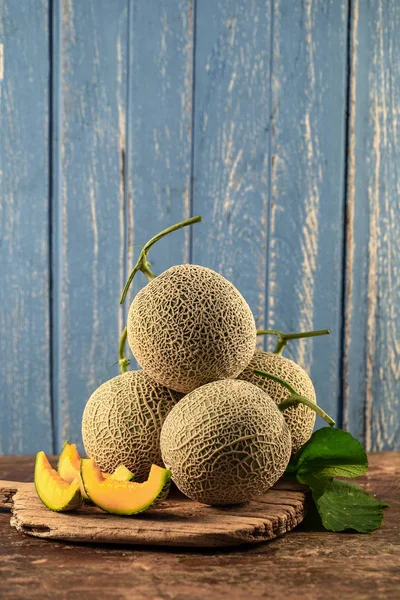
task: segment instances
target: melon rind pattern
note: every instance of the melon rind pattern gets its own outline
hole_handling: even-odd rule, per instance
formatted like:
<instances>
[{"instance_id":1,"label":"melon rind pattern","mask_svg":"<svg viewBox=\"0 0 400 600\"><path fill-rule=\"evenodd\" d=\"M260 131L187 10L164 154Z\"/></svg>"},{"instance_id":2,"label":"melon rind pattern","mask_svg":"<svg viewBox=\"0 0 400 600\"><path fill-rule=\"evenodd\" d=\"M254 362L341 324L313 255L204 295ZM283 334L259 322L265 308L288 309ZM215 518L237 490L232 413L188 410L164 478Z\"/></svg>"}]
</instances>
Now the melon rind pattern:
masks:
<instances>
[{"instance_id":1,"label":"melon rind pattern","mask_svg":"<svg viewBox=\"0 0 400 600\"><path fill-rule=\"evenodd\" d=\"M172 267L147 284L135 297L130 307L127 321L128 343L140 366L156 381L174 390L187 393L202 385L215 380L236 377L250 362L256 348L256 329L253 315L245 299L231 283L213 270L197 265L185 264Z\"/></svg>"},{"instance_id":2,"label":"melon rind pattern","mask_svg":"<svg viewBox=\"0 0 400 600\"><path fill-rule=\"evenodd\" d=\"M172 479L180 490L193 500L212 505L237 504L250 499L267 491L285 471L291 455L291 443L289 431L284 418L275 404L261 389L249 383L237 380L222 380L202 386L184 397L172 410L167 417L162 428L160 442L164 464L172 473Z\"/></svg>"},{"instance_id":3,"label":"melon rind pattern","mask_svg":"<svg viewBox=\"0 0 400 600\"><path fill-rule=\"evenodd\" d=\"M316 403L316 397L315 390L312 382L305 370L293 361L285 357L269 352L257 350L246 369L237 378L256 385L266 392L277 404L290 396L290 392L278 382L254 374L254 369L264 370L285 380L292 385L298 394L302 395ZM300 404L296 408L292 407L287 408L283 414L291 432L293 453L308 441L312 434L316 417L316 412L304 405Z\"/></svg>"},{"instance_id":4,"label":"melon rind pattern","mask_svg":"<svg viewBox=\"0 0 400 600\"><path fill-rule=\"evenodd\" d=\"M82 418L82 438L87 456L94 459L102 471L112 473L121 463L133 473L135 482L146 481L152 464L163 466L159 442L161 427L167 415L182 395L152 381L143 371L129 371L102 384L92 395L87 402Z\"/></svg>"}]
</instances>

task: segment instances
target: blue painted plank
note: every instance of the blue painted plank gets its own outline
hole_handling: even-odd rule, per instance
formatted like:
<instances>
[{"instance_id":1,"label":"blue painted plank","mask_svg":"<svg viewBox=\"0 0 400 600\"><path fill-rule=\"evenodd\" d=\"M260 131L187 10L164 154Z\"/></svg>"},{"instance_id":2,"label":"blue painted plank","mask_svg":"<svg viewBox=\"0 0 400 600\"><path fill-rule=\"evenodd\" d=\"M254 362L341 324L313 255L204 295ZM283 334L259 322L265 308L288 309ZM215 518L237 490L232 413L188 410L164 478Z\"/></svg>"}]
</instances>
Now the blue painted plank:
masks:
<instances>
[{"instance_id":1,"label":"blue painted plank","mask_svg":"<svg viewBox=\"0 0 400 600\"><path fill-rule=\"evenodd\" d=\"M400 379L400 254L398 241L400 230L400 207L399 196L400 184L398 132L398 117L400 98L400 4L394 0L365 2L354 0L352 4L352 37L350 134L349 155L346 298L345 361L344 395L346 424L350 430L363 440L368 450L400 449L400 431L399 424L400 402L398 392Z\"/></svg>"},{"instance_id":2,"label":"blue painted plank","mask_svg":"<svg viewBox=\"0 0 400 600\"><path fill-rule=\"evenodd\" d=\"M128 172L128 244L143 244L156 233L166 227L191 216L191 184L192 97L193 23L194 16L193 0L175 0L171 2L156 1L149 3L132 1L130 15L130 50L127 166ZM185 229L174 233L154 246L149 257L154 271L158 274L173 265L189 261L191 231ZM126 302L126 311L135 293L146 283L144 276L137 274ZM127 272L131 270L139 252L137 247L129 252Z\"/></svg>"},{"instance_id":3,"label":"blue painted plank","mask_svg":"<svg viewBox=\"0 0 400 600\"><path fill-rule=\"evenodd\" d=\"M62 334L61 295L62 283L61 279L62 269L62 254L60 250L62 246L63 221L62 190L62 97L61 93L62 83L62 20L63 0L52 0L51 21L51 77L49 83L52 104L51 111L51 145L50 168L51 172L50 207L51 229L51 317L50 321L51 337L51 388L53 423L53 437L54 451L58 450L61 445L61 402L60 393L62 362L62 349L61 340Z\"/></svg>"},{"instance_id":4,"label":"blue painted plank","mask_svg":"<svg viewBox=\"0 0 400 600\"><path fill-rule=\"evenodd\" d=\"M271 2L267 0L245 4L232 0L205 0L197 3L196 30L195 114L193 211L204 215L204 224L193 231L193 262L213 268L233 282L250 304L259 327L264 326L266 275L266 255L270 168L270 111L271 15Z\"/></svg>"},{"instance_id":5,"label":"blue painted plank","mask_svg":"<svg viewBox=\"0 0 400 600\"><path fill-rule=\"evenodd\" d=\"M118 359L118 338L123 326L122 312L119 306L119 297L124 278L124 164L126 124L128 13L126 0L89 0L65 0L63 13L62 84L62 230L59 234L61 259L58 275L60 290L59 316L60 328L59 353L61 362L58 399L60 420L57 442L58 450L64 438L79 442L81 435L81 418L86 401L99 383L108 365ZM117 373L116 369L107 376Z\"/></svg>"},{"instance_id":6,"label":"blue painted plank","mask_svg":"<svg viewBox=\"0 0 400 600\"><path fill-rule=\"evenodd\" d=\"M231 279L249 301L258 325L280 328L284 331L332 327L332 338L294 342L284 352L309 370L326 409L339 416L339 395L341 274L346 94L346 2L280 3L257 2L245 8L238 3L222 0L198 4L197 15L194 180L194 212L203 212L207 218L206 239L198 232L194 233L193 260L212 267Z\"/></svg>"},{"instance_id":7,"label":"blue painted plank","mask_svg":"<svg viewBox=\"0 0 400 600\"><path fill-rule=\"evenodd\" d=\"M271 216L269 224L269 249L267 307L267 320L269 327L290 331L330 328L333 333L328 337L302 340L288 345L285 354L307 369L312 377L319 402L340 423L340 393L341 311L345 142L347 17L347 1L321 0L313 3L305 0L297 3L279 2L275 4L273 27L272 106L272 129Z\"/></svg>"},{"instance_id":8,"label":"blue painted plank","mask_svg":"<svg viewBox=\"0 0 400 600\"><path fill-rule=\"evenodd\" d=\"M48 211L49 177L49 105L48 82L49 77L48 2L31 0L21 5L10 0L4 0L0 5L0 129L1 133L0 156L0 269L1 276L0 297L0 454L34 453L41 449L50 453L52 446L50 383L49 280L49 215Z\"/></svg>"}]
</instances>

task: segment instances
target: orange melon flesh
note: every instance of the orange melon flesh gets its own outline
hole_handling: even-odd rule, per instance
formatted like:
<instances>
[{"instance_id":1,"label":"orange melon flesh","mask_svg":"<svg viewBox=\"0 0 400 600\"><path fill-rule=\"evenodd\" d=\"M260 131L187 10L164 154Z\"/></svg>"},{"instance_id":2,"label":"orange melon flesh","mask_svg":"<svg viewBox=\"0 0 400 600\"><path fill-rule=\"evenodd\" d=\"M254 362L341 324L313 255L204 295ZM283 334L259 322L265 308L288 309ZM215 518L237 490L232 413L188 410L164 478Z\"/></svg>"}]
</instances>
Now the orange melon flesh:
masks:
<instances>
[{"instance_id":1,"label":"orange melon flesh","mask_svg":"<svg viewBox=\"0 0 400 600\"><path fill-rule=\"evenodd\" d=\"M43 504L52 510L57 511L64 511L73 510L79 507L82 502L82 497L80 491L79 483L76 479L69 484L61 477L57 471L52 468L44 452L40 451L36 456L34 480L37 493Z\"/></svg>"},{"instance_id":2,"label":"orange melon flesh","mask_svg":"<svg viewBox=\"0 0 400 600\"><path fill-rule=\"evenodd\" d=\"M134 474L128 469L123 465L122 464L117 467L113 473L102 473L103 475L106 479L110 478L119 481L130 481L134 478Z\"/></svg>"},{"instance_id":3,"label":"orange melon flesh","mask_svg":"<svg viewBox=\"0 0 400 600\"><path fill-rule=\"evenodd\" d=\"M128 515L136 514L147 509L155 502L169 482L171 477L170 471L156 465L152 465L149 475L148 480L142 483L130 482L124 482L109 478L105 478L101 471L93 459L81 459L81 476L87 494L94 504L103 510L113 514Z\"/></svg>"},{"instance_id":4,"label":"orange melon flesh","mask_svg":"<svg viewBox=\"0 0 400 600\"><path fill-rule=\"evenodd\" d=\"M77 479L80 485L80 489L82 496L86 501L90 498L87 495L81 479L80 468L80 464L81 458L77 450L76 444L70 444L67 439L64 445L58 461L58 472L63 479L69 483ZM111 478L122 481L128 481L133 479L133 475L124 465L120 465L113 473L103 473L105 478Z\"/></svg>"},{"instance_id":5,"label":"orange melon flesh","mask_svg":"<svg viewBox=\"0 0 400 600\"><path fill-rule=\"evenodd\" d=\"M71 483L75 480L79 481L80 490L82 497L87 500L89 499L85 491L80 475L80 457L75 444L70 444L67 439L64 445L58 461L58 473L66 482Z\"/></svg>"},{"instance_id":6,"label":"orange melon flesh","mask_svg":"<svg viewBox=\"0 0 400 600\"><path fill-rule=\"evenodd\" d=\"M64 445L58 460L58 471L61 477L70 484L75 478L80 471L80 456L78 452L75 444L70 444L67 439Z\"/></svg>"}]
</instances>

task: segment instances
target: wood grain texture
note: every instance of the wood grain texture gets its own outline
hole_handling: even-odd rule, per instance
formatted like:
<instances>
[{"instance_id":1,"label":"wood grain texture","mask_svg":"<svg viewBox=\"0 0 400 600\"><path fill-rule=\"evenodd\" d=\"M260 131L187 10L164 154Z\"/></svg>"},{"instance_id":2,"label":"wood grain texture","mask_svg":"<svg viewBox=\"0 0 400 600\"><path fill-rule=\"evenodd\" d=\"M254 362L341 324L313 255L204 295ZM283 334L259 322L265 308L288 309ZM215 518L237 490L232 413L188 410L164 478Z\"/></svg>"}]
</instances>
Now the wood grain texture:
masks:
<instances>
[{"instance_id":1,"label":"wood grain texture","mask_svg":"<svg viewBox=\"0 0 400 600\"><path fill-rule=\"evenodd\" d=\"M61 246L56 250L61 254L60 271L54 275L60 280L60 301L58 306L60 357L60 380L55 401L59 406L58 451L65 438L80 442L81 418L86 401L100 382L108 365L118 360L118 339L123 327L122 312L119 306L119 297L124 278L123 265L123 254L125 243L124 182L125 124L127 86L127 48L128 34L127 1L119 0L111 3L106 0L94 1L64 0L62 18L62 76L61 80L62 120L62 231L59 236Z\"/></svg>"},{"instance_id":2,"label":"wood grain texture","mask_svg":"<svg viewBox=\"0 0 400 600\"><path fill-rule=\"evenodd\" d=\"M149 258L156 274L181 261L203 264L220 271L240 289L255 314L257 325L287 330L331 327L331 337L289 343L284 354L305 366L313 378L320 403L339 421L371 449L399 448L400 262L398 239L400 231L398 121L400 66L400 8L397 0L299 0L255 0L244 5L232 0L183 0L143 2L132 0L27 0L23 2L0 1L0 413L0 454L34 452L39 448L58 451L66 436L79 443L81 416L86 401L101 380L118 374L116 365L105 375L106 368L117 359L117 344L131 298L146 281L139 273L123 310L118 304L122 286L140 250L129 246L142 243L159 230L192 214L202 214L205 222L173 234L153 248Z\"/></svg>"},{"instance_id":3,"label":"wood grain texture","mask_svg":"<svg viewBox=\"0 0 400 600\"><path fill-rule=\"evenodd\" d=\"M194 151L193 158L194 185L193 190L193 212L204 216L204 224L193 231L193 249L192 262L213 268L232 281L250 304L259 328L264 325L266 276L266 244L269 185L270 88L271 36L271 1L267 0L246 5L230 0L208 0L197 3L196 20Z\"/></svg>"},{"instance_id":4,"label":"wood grain texture","mask_svg":"<svg viewBox=\"0 0 400 600\"><path fill-rule=\"evenodd\" d=\"M233 507L212 507L193 502L179 493L163 502L155 509L150 509L144 513L130 518L123 518L108 514L93 506L83 505L78 511L69 513L55 513L46 508L39 499L32 483L0 481L0 508L12 509L11 525L21 532L46 539L54 539L92 543L175 546L198 548L234 546L242 544L250 544L273 539L291 530L304 519L306 495L302 486L296 483L282 481L257 500Z\"/></svg>"},{"instance_id":5,"label":"wood grain texture","mask_svg":"<svg viewBox=\"0 0 400 600\"><path fill-rule=\"evenodd\" d=\"M36 451L38 438L43 449L52 450L50 383L49 272L49 99L48 90L49 68L49 52L48 1L29 1L20 6L11 0L3 0L0 4L0 206L0 366L0 412L1 416L0 437L0 453L31 453Z\"/></svg>"},{"instance_id":6,"label":"wood grain texture","mask_svg":"<svg viewBox=\"0 0 400 600\"><path fill-rule=\"evenodd\" d=\"M398 447L400 440L399 416L400 408L398 393L400 378L400 256L398 240L400 228L400 183L398 139L399 135L400 71L399 63L400 51L400 6L396 1L363 3L354 0L352 4L351 84L349 164L347 187L347 254L344 363L346 367L344 382L345 416L348 429L362 439L368 449L386 449Z\"/></svg>"},{"instance_id":7,"label":"wood grain texture","mask_svg":"<svg viewBox=\"0 0 400 600\"><path fill-rule=\"evenodd\" d=\"M314 382L318 401L336 420L340 419L340 398L339 371L341 343L342 241L344 171L345 155L346 72L347 2L334 0L322 2L303 1L294 3L289 10L288 2L274 2L273 35L271 150L271 213L269 225L268 272L266 307L268 326L287 331L299 331L330 328L333 334L327 337L290 342L284 354L306 368Z\"/></svg>"},{"instance_id":8,"label":"wood grain texture","mask_svg":"<svg viewBox=\"0 0 400 600\"><path fill-rule=\"evenodd\" d=\"M127 213L127 238L129 247L133 244L143 244L155 234L168 226L191 216L191 172L193 57L193 0L178 0L171 2L157 1L153 2L130 2L129 71L129 105L127 119L127 190L128 194ZM173 265L189 261L191 230L185 229L174 233L154 246L149 256L154 272L158 274ZM140 272L135 279L126 303L128 309L129 301L147 281ZM126 267L126 277L134 265L140 249L134 247L130 252Z\"/></svg>"},{"instance_id":9,"label":"wood grain texture","mask_svg":"<svg viewBox=\"0 0 400 600\"><path fill-rule=\"evenodd\" d=\"M377 455L369 455L369 474L361 479L370 492L389 502L390 506L386 511L383 526L371 535L357 535L350 533L331 533L307 529L305 522L287 535L268 543L251 545L237 548L188 550L68 543L23 536L9 525L10 516L7 512L0 513L1 542L0 547L0 596L6 600L21 598L53 599L55 589L58 598L67 599L80 594L89 600L120 600L127 597L131 600L156 599L202 600L207 597L215 600L272 599L284 597L296 600L321 600L348 597L357 600L389 600L397 598L400 581L399 567L400 563L400 497L399 492L400 454L385 453ZM33 474L33 457L28 458L0 457L0 474L7 473L7 478L26 480Z\"/></svg>"}]
</instances>

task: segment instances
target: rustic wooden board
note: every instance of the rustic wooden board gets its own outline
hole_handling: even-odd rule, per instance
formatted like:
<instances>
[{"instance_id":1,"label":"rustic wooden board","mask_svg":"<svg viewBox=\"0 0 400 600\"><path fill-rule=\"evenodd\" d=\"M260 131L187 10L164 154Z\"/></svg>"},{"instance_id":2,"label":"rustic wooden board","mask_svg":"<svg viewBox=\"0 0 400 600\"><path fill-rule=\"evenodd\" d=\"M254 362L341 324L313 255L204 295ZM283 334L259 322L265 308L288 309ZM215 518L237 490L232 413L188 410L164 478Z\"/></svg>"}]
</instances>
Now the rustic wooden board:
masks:
<instances>
[{"instance_id":1,"label":"rustic wooden board","mask_svg":"<svg viewBox=\"0 0 400 600\"><path fill-rule=\"evenodd\" d=\"M0 508L12 508L11 524L21 532L41 538L71 541L117 544L150 545L189 547L220 547L256 543L276 538L288 532L302 521L305 513L306 493L303 487L293 482L280 481L269 491L255 501L232 507L212 507L193 502L177 492L173 494L156 509L150 510L135 517L121 517L110 515L93 506L85 505L75 512L67 513L55 513L46 508L39 499L32 483L0 481Z\"/></svg>"},{"instance_id":2,"label":"rustic wooden board","mask_svg":"<svg viewBox=\"0 0 400 600\"><path fill-rule=\"evenodd\" d=\"M48 1L26 2L22 11L21 5L10 0L5 0L0 3L0 251L0 411L1 415L0 436L0 453L31 453L36 451L35 440L40 439L43 450L52 452L51 398L50 393L50 276L49 271L50 251L48 235L49 231L49 94L48 85L50 73Z\"/></svg>"},{"instance_id":3,"label":"rustic wooden board","mask_svg":"<svg viewBox=\"0 0 400 600\"><path fill-rule=\"evenodd\" d=\"M365 2L354 0L351 4L351 41L349 155L347 190L347 252L344 365L345 424L371 450L393 449L400 445L399 417L400 405L398 390L400 379L400 315L399 308L400 286L400 251L399 247L400 215L399 125L400 79L400 5L396 0Z\"/></svg>"},{"instance_id":4,"label":"rustic wooden board","mask_svg":"<svg viewBox=\"0 0 400 600\"><path fill-rule=\"evenodd\" d=\"M9 513L0 509L0 596L2 600L32 599L37 600L54 600L56 590L57 600L69 600L75 597L83 597L87 600L144 600L205 600L252 600L286 598L296 600L318 600L348 598L355 600L397 600L400 583L400 453L369 454L369 474L357 479L372 494L389 503L382 527L369 535L358 535L351 532L335 533L309 528L306 522L271 543L249 544L234 548L197 549L97 544L82 544L43 539L20 533L9 525ZM34 457L13 457L0 457L0 478L11 480L28 481L33 475Z\"/></svg>"}]
</instances>

